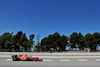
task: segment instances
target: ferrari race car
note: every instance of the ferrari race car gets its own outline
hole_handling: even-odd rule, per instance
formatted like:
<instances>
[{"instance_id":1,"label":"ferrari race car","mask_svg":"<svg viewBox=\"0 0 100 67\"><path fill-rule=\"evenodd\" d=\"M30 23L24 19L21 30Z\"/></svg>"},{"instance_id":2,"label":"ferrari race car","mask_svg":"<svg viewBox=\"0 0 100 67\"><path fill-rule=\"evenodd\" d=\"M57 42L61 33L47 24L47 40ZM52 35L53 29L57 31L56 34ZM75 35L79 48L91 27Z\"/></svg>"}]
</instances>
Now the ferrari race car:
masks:
<instances>
[{"instance_id":1,"label":"ferrari race car","mask_svg":"<svg viewBox=\"0 0 100 67\"><path fill-rule=\"evenodd\" d=\"M12 60L15 61L43 61L43 60L37 57L31 57L33 56L29 57L26 55L18 55L20 56L16 55L12 55Z\"/></svg>"}]
</instances>

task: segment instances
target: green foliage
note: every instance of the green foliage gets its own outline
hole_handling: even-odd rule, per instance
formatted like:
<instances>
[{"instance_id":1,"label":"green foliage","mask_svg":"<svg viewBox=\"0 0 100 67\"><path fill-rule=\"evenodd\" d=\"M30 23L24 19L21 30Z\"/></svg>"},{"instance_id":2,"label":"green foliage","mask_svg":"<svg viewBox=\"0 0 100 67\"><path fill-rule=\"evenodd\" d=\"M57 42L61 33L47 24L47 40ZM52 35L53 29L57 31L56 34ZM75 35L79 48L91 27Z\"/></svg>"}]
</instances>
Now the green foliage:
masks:
<instances>
[{"instance_id":1,"label":"green foliage","mask_svg":"<svg viewBox=\"0 0 100 67\"><path fill-rule=\"evenodd\" d=\"M41 40L41 43L39 43L39 39L38 38L38 42L35 49L37 50L35 51L50 51L52 47L54 51L65 51L66 47L68 44L68 42L72 44L71 48L79 48L80 50L84 50L84 48L91 48L89 49L94 51L97 50L97 46L99 45L100 47L100 33L96 32L92 34L89 33L84 36L80 33L75 32L70 35L70 37L68 37L64 35L61 36L58 32L57 32L53 34L48 36ZM4 34L0 36L0 50L7 51L30 51L32 46L33 46L34 42L33 40L34 38L34 34L32 34L29 36L29 40L26 36L26 34L21 31L20 31L15 35L12 34L14 33L4 33Z\"/></svg>"},{"instance_id":2,"label":"green foliage","mask_svg":"<svg viewBox=\"0 0 100 67\"><path fill-rule=\"evenodd\" d=\"M93 45L92 43L93 41L93 35L89 33L85 35L85 43L87 47L89 47Z\"/></svg>"},{"instance_id":3,"label":"green foliage","mask_svg":"<svg viewBox=\"0 0 100 67\"><path fill-rule=\"evenodd\" d=\"M64 36L60 36L60 34L56 32L57 33L52 34L54 35L49 35L49 36L41 40L41 45L42 51L49 51L51 47L52 48L55 50L59 49L59 51L64 51L66 47L67 43L67 37L63 35Z\"/></svg>"},{"instance_id":4,"label":"green foliage","mask_svg":"<svg viewBox=\"0 0 100 67\"><path fill-rule=\"evenodd\" d=\"M100 45L100 33L97 32L93 34L93 35L89 33L84 36L80 33L78 34L77 32L73 32L75 33L71 34L69 40L71 44L72 42L73 46L72 48L75 48L76 46L77 45L80 50L84 50L84 48L91 48L89 49L94 51L98 49L95 48L99 45Z\"/></svg>"},{"instance_id":5,"label":"green foliage","mask_svg":"<svg viewBox=\"0 0 100 67\"><path fill-rule=\"evenodd\" d=\"M28 41L28 38L27 38L25 33L22 33L22 31L20 31L15 35L13 36L11 32L11 34L9 33L5 33L1 36L0 37L0 46L3 51L25 51L23 50L28 51L32 50L30 49L33 45L33 41L34 35L33 34L29 36L31 36L31 37Z\"/></svg>"},{"instance_id":6,"label":"green foliage","mask_svg":"<svg viewBox=\"0 0 100 67\"><path fill-rule=\"evenodd\" d=\"M0 35L0 44L1 48L6 49L10 49L10 48L12 45L12 34L8 33L4 33L1 37Z\"/></svg>"},{"instance_id":7,"label":"green foliage","mask_svg":"<svg viewBox=\"0 0 100 67\"><path fill-rule=\"evenodd\" d=\"M78 42L78 34L79 33L75 32L71 34L70 37L70 43L74 44L70 47L72 48L76 48L76 46Z\"/></svg>"}]
</instances>

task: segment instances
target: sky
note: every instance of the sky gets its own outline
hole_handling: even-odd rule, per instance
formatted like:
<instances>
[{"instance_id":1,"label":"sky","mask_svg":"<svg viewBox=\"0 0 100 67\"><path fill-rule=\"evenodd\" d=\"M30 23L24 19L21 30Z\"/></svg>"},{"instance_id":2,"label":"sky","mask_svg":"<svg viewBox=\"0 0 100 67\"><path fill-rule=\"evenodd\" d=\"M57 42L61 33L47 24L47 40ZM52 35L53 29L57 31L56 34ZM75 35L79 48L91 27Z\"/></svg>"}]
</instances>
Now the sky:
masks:
<instances>
[{"instance_id":1,"label":"sky","mask_svg":"<svg viewBox=\"0 0 100 67\"><path fill-rule=\"evenodd\" d=\"M48 35L53 34L56 32L60 33L60 35L64 35L69 36L74 32L80 33L80 32L84 35L88 33L94 34L92 33L96 32L100 32L100 0L0 0L0 35L1 35L6 32L12 33L13 31L14 35L16 35L18 31L23 31L21 32L26 33L27 37L29 37L29 35L34 34L35 36L34 41L37 42L37 35L41 35L40 40L44 38L44 37L48 37Z\"/></svg>"}]
</instances>

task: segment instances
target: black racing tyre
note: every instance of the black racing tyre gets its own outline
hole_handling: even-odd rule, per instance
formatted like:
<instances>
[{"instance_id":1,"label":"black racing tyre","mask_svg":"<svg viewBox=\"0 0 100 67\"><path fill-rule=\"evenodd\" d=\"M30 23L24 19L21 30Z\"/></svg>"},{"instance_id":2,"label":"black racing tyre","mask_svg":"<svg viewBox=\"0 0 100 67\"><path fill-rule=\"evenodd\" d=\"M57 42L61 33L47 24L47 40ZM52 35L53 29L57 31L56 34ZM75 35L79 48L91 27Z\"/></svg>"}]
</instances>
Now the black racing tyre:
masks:
<instances>
[{"instance_id":1,"label":"black racing tyre","mask_svg":"<svg viewBox=\"0 0 100 67\"><path fill-rule=\"evenodd\" d=\"M19 56L15 55L15 59L16 58Z\"/></svg>"},{"instance_id":2,"label":"black racing tyre","mask_svg":"<svg viewBox=\"0 0 100 67\"><path fill-rule=\"evenodd\" d=\"M13 61L17 61L17 58L13 57L12 59Z\"/></svg>"},{"instance_id":3,"label":"black racing tyre","mask_svg":"<svg viewBox=\"0 0 100 67\"><path fill-rule=\"evenodd\" d=\"M17 57L19 56L16 55L12 55L12 59L13 61L17 61Z\"/></svg>"},{"instance_id":4,"label":"black racing tyre","mask_svg":"<svg viewBox=\"0 0 100 67\"><path fill-rule=\"evenodd\" d=\"M38 59L34 59L34 61L38 61Z\"/></svg>"},{"instance_id":5,"label":"black racing tyre","mask_svg":"<svg viewBox=\"0 0 100 67\"><path fill-rule=\"evenodd\" d=\"M15 55L13 55L11 56L17 58L19 56Z\"/></svg>"}]
</instances>

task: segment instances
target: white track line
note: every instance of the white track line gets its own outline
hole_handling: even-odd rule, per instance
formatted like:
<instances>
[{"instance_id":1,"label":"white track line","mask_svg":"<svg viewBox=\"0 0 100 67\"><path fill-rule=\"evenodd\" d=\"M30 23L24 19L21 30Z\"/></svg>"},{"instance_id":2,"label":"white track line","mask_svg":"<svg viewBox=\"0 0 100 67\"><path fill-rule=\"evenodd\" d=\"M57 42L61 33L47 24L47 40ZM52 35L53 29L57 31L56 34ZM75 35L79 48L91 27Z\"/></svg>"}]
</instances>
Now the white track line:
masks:
<instances>
[{"instance_id":1,"label":"white track line","mask_svg":"<svg viewBox=\"0 0 100 67\"><path fill-rule=\"evenodd\" d=\"M100 61L100 59L96 59L96 61Z\"/></svg>"},{"instance_id":2,"label":"white track line","mask_svg":"<svg viewBox=\"0 0 100 67\"><path fill-rule=\"evenodd\" d=\"M13 60L11 59L5 59L11 61Z\"/></svg>"}]
</instances>

